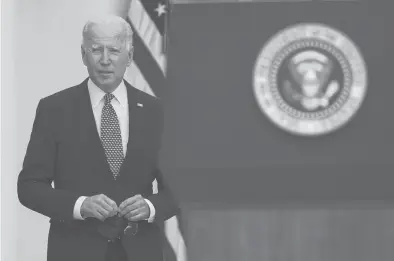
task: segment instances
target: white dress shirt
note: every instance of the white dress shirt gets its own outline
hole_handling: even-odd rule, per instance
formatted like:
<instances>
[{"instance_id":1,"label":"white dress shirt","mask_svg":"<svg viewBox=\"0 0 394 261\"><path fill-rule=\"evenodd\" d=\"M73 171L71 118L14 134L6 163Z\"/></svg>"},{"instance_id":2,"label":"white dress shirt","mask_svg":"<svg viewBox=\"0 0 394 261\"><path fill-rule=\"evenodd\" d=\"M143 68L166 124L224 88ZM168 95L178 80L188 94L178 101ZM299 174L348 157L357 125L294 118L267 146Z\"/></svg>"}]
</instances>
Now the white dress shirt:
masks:
<instances>
[{"instance_id":1,"label":"white dress shirt","mask_svg":"<svg viewBox=\"0 0 394 261\"><path fill-rule=\"evenodd\" d=\"M123 150L125 156L127 152L127 147L129 136L129 114L127 92L126 86L122 80L121 84L111 93L116 97L110 101L117 115L119 121L121 133ZM101 119L101 115L104 104L104 97L106 93L99 88L89 79L88 82L88 89L90 97L93 112L96 124L97 130L100 137ZM88 197L80 196L76 202L74 209L73 215L75 219L83 220L80 212L83 201ZM155 209L152 203L147 199L145 199L150 209L150 215L147 222L153 222L155 215Z\"/></svg>"}]
</instances>

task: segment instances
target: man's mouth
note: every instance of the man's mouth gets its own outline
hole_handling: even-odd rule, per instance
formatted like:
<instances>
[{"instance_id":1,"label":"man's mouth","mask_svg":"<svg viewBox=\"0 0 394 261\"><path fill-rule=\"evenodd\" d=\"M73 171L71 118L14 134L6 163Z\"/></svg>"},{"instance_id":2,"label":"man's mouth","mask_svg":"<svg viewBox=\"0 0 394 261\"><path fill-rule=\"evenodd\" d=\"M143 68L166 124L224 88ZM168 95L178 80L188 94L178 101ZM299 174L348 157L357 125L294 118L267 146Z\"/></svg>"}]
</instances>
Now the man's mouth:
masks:
<instances>
[{"instance_id":1,"label":"man's mouth","mask_svg":"<svg viewBox=\"0 0 394 261\"><path fill-rule=\"evenodd\" d=\"M104 76L108 76L113 74L113 72L111 71L98 71L99 74Z\"/></svg>"}]
</instances>

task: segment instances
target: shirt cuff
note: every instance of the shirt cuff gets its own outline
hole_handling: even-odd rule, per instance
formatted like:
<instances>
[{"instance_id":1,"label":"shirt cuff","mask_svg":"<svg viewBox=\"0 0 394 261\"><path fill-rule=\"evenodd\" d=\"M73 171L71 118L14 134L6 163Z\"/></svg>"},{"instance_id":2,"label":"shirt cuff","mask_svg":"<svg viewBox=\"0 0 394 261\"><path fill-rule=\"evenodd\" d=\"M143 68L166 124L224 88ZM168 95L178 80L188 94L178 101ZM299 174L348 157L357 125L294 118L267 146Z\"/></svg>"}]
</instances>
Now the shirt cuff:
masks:
<instances>
[{"instance_id":1,"label":"shirt cuff","mask_svg":"<svg viewBox=\"0 0 394 261\"><path fill-rule=\"evenodd\" d=\"M148 199L144 199L148 205L150 210L150 215L148 219L147 218L148 223L152 223L154 221L155 215L155 209L153 205Z\"/></svg>"},{"instance_id":2,"label":"shirt cuff","mask_svg":"<svg viewBox=\"0 0 394 261\"><path fill-rule=\"evenodd\" d=\"M81 215L81 207L84 201L87 197L86 196L82 196L78 198L74 206L74 208L73 215L74 219L80 220L84 220L84 219Z\"/></svg>"}]
</instances>

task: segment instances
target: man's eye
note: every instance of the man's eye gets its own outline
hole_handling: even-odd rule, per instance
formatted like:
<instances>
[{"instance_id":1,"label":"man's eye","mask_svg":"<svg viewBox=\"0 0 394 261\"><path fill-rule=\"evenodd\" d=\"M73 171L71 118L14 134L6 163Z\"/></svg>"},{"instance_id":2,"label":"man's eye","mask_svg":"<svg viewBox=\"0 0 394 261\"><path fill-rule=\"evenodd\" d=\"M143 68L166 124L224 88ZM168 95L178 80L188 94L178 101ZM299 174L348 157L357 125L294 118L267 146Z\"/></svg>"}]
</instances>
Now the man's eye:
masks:
<instances>
[{"instance_id":1,"label":"man's eye","mask_svg":"<svg viewBox=\"0 0 394 261\"><path fill-rule=\"evenodd\" d=\"M110 49L111 52L116 53L120 53L120 50L118 49L112 48L114 49Z\"/></svg>"},{"instance_id":2,"label":"man's eye","mask_svg":"<svg viewBox=\"0 0 394 261\"><path fill-rule=\"evenodd\" d=\"M100 52L100 48L91 48L91 52L94 53L99 53Z\"/></svg>"}]
</instances>

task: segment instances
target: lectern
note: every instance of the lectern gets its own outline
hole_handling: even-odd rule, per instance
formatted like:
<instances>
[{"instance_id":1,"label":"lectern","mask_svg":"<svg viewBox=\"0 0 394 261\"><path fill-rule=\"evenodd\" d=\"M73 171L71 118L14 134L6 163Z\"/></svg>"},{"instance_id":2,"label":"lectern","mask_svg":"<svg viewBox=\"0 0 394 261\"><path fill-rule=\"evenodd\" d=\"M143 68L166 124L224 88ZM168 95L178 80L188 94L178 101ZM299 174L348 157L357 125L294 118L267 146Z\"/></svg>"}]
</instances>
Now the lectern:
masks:
<instances>
[{"instance_id":1,"label":"lectern","mask_svg":"<svg viewBox=\"0 0 394 261\"><path fill-rule=\"evenodd\" d=\"M394 92L393 77L394 21L391 3L378 1L311 1L259 2L175 5L171 14L168 56L168 89L163 99L165 103L165 126L161 156L161 165L183 207L184 228L190 261L216 260L313 261L335 260L362 261L394 259L394 209L391 205L394 199L393 156L394 134L393 102Z\"/></svg>"}]
</instances>

